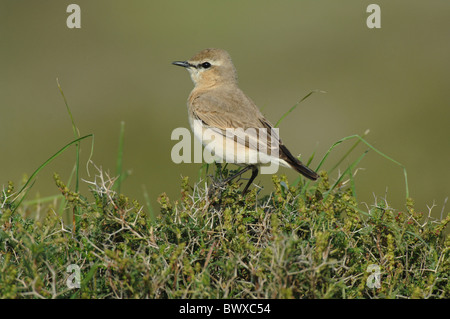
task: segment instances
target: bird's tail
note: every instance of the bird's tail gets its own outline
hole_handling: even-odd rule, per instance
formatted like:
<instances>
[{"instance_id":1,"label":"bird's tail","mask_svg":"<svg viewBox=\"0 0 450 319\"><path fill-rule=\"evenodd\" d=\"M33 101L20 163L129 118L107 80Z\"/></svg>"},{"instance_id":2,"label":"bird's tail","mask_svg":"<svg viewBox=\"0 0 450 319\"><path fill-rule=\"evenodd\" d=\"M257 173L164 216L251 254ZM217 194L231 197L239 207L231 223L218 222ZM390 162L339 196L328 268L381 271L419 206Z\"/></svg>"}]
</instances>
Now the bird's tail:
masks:
<instances>
[{"instance_id":1,"label":"bird's tail","mask_svg":"<svg viewBox=\"0 0 450 319\"><path fill-rule=\"evenodd\" d=\"M287 148L283 145L281 143L280 147L281 155L280 157L284 159L291 167L304 176L312 180L317 180L319 176L318 174L311 169L306 166L291 154Z\"/></svg>"}]
</instances>

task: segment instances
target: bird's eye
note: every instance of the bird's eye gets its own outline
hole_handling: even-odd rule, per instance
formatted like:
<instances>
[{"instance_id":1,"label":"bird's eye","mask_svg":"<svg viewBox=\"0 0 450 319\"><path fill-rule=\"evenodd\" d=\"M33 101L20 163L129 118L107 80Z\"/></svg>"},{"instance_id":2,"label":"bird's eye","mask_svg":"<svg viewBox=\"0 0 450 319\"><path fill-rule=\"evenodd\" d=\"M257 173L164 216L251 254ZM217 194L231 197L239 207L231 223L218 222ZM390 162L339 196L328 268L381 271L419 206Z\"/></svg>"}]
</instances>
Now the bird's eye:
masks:
<instances>
[{"instance_id":1,"label":"bird's eye","mask_svg":"<svg viewBox=\"0 0 450 319\"><path fill-rule=\"evenodd\" d=\"M201 67L205 69L207 69L211 67L211 64L209 62L205 62L201 64Z\"/></svg>"}]
</instances>

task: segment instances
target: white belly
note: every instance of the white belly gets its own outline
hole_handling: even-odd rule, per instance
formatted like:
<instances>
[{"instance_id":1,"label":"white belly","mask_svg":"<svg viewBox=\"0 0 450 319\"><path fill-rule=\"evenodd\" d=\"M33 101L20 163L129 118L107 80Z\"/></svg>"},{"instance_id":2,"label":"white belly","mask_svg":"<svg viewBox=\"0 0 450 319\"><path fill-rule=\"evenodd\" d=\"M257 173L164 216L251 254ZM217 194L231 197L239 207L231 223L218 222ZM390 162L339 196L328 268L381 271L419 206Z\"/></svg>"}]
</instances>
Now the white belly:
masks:
<instances>
[{"instance_id":1,"label":"white belly","mask_svg":"<svg viewBox=\"0 0 450 319\"><path fill-rule=\"evenodd\" d=\"M208 163L217 162L222 162L231 163L239 165L247 165L251 164L264 166L269 165L291 167L288 163L275 154L272 147L272 152L268 152L256 147L256 140L254 138L255 143L251 143L252 137L246 136L250 142L248 147L242 143L236 142L233 138L227 137L216 131L214 129L206 128L201 121L195 120L190 123L194 135L205 147L203 154L204 161ZM276 173L271 171L270 173Z\"/></svg>"}]
</instances>

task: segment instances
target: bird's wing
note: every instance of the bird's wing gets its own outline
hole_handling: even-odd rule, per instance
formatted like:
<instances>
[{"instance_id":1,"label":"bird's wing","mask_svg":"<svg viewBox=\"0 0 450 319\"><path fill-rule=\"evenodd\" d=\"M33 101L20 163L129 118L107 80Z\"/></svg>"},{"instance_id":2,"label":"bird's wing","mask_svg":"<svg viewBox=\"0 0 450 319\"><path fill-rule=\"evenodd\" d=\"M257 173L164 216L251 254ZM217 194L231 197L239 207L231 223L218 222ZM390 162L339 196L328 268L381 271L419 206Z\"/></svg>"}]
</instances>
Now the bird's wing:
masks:
<instances>
[{"instance_id":1,"label":"bird's wing","mask_svg":"<svg viewBox=\"0 0 450 319\"><path fill-rule=\"evenodd\" d=\"M191 111L194 118L201 121L203 125L211 130L250 148L260 150L268 154L272 153L278 148L278 144L281 143L278 135L271 124L264 118L252 101L245 96L240 96L239 103L237 103L237 99L226 95L219 98L211 94L203 94L195 98L191 104Z\"/></svg>"},{"instance_id":2,"label":"bird's wing","mask_svg":"<svg viewBox=\"0 0 450 319\"><path fill-rule=\"evenodd\" d=\"M290 153L290 152L282 142L277 131L269 121L264 118L264 117L250 99L245 100L245 95L239 99L234 99L229 96L225 96L220 98L210 95L200 95L193 100L190 109L195 119L202 121L203 125L208 128L247 147L272 155L276 154L276 156L288 163L293 168L310 179L315 180L319 177L318 174L306 166ZM228 130L231 128L236 130ZM241 102L238 105L237 101ZM242 128L239 130L235 129Z\"/></svg>"}]
</instances>

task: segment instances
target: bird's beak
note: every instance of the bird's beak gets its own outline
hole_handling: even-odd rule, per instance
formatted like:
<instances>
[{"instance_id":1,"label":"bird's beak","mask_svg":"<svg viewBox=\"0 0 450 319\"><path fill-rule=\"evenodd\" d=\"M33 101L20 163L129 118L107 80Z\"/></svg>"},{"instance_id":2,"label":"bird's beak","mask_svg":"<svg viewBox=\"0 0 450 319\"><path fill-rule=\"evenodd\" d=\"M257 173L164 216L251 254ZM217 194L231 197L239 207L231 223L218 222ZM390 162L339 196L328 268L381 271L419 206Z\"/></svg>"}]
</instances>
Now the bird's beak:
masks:
<instances>
[{"instance_id":1,"label":"bird's beak","mask_svg":"<svg viewBox=\"0 0 450 319\"><path fill-rule=\"evenodd\" d=\"M187 68L190 67L194 66L192 65L188 62L186 61L175 61L171 63L174 65L175 65Z\"/></svg>"}]
</instances>

